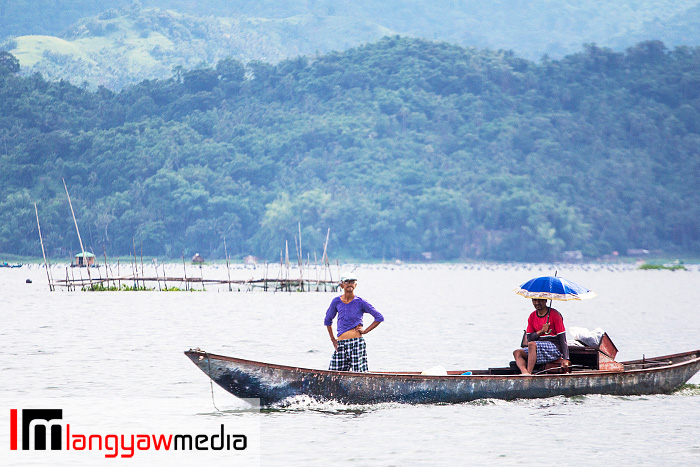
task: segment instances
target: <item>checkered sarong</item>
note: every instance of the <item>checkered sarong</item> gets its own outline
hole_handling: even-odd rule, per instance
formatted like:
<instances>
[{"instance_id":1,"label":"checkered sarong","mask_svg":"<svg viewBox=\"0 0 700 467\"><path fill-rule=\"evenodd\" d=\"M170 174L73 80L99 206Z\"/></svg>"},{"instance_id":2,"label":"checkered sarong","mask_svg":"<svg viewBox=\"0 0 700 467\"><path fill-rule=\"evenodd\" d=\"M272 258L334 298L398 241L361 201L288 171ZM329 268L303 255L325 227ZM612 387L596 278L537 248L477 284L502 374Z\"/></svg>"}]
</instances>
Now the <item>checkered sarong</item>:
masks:
<instances>
[{"instance_id":1,"label":"checkered sarong","mask_svg":"<svg viewBox=\"0 0 700 467\"><path fill-rule=\"evenodd\" d=\"M329 370L340 371L369 372L368 368L366 348L366 343L362 336L357 338L339 340L337 349L333 355L329 366Z\"/></svg>"},{"instance_id":2,"label":"checkered sarong","mask_svg":"<svg viewBox=\"0 0 700 467\"><path fill-rule=\"evenodd\" d=\"M557 346L553 342L549 341L542 341L535 341L537 346L536 357L536 364L541 364L553 361L559 359L562 355ZM529 349L526 347L523 349L527 355Z\"/></svg>"}]
</instances>

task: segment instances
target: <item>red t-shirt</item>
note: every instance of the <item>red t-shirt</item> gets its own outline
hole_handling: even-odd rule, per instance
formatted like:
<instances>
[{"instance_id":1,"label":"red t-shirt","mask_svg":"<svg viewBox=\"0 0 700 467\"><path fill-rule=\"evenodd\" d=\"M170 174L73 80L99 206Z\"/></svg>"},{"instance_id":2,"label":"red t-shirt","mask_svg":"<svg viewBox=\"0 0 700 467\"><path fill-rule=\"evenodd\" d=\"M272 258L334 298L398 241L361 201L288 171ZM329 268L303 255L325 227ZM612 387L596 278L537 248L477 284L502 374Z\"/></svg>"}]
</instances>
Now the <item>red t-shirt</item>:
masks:
<instances>
[{"instance_id":1,"label":"red t-shirt","mask_svg":"<svg viewBox=\"0 0 700 467\"><path fill-rule=\"evenodd\" d=\"M548 333L542 335L541 337L553 337L566 331L565 330L562 316L556 309L550 309L549 313L543 317L539 317L536 310L532 312L528 319L528 323L526 333L532 333L541 330L549 318L550 329Z\"/></svg>"}]
</instances>

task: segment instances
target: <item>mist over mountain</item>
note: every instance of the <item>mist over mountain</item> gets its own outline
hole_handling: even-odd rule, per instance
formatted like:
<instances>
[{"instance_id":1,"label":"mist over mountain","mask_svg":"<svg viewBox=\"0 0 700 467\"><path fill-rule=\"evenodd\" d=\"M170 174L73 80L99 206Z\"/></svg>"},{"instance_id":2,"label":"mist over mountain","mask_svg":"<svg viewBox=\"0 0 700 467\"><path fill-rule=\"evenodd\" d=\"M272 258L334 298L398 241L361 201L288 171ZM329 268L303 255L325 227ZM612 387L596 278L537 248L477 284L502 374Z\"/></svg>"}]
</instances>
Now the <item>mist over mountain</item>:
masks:
<instances>
[{"instance_id":1,"label":"mist over mountain","mask_svg":"<svg viewBox=\"0 0 700 467\"><path fill-rule=\"evenodd\" d=\"M700 1L628 0L616 2L600 1L547 0L517 1L437 0L429 2L413 0L383 1L291 0L284 2L268 0L212 0L203 2L187 0L105 0L0 0L0 40L20 61L24 73L39 72L52 79L67 79L76 84L103 85L115 90L143 79L170 78L174 67L190 68L201 64L212 65L224 57L232 56L241 61L259 60L271 63L301 55L312 56L346 49L396 34L453 43L469 47L510 50L527 59L538 60L546 55L557 59L580 50L583 44L593 44L619 51L645 40L660 40L668 46L697 45L700 38Z\"/></svg>"}]
</instances>

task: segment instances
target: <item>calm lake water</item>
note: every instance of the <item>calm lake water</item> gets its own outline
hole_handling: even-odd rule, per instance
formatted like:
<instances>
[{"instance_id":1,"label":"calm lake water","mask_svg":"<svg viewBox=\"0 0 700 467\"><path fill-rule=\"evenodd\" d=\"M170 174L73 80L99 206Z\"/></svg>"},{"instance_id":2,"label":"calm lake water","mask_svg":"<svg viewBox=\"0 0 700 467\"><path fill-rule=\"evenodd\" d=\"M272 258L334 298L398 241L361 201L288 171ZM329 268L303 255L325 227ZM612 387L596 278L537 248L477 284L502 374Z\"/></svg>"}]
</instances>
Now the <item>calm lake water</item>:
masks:
<instances>
[{"instance_id":1,"label":"calm lake water","mask_svg":"<svg viewBox=\"0 0 700 467\"><path fill-rule=\"evenodd\" d=\"M0 425L0 457L3 465L194 465L326 465L331 464L373 466L497 464L586 463L612 462L624 465L650 465L665 461L673 465L700 465L700 390L692 387L670 395L635 397L594 396L513 401L486 400L456 405L411 405L391 404L359 406L296 399L275 408L256 411L218 387L211 388L209 379L182 354L186 349L198 347L209 352L302 367L326 369L333 349L322 320L334 293L229 292L226 286L208 286L205 292L49 292L44 268L37 266L0 270L0 290L4 317L0 332L0 403L7 418ZM694 265L687 271L639 271L634 266L453 264L449 265L346 265L360 276L356 294L370 301L387 320L367 337L370 370L421 370L440 365L452 370L508 366L531 309L530 301L514 294L513 289L530 278L555 273L591 288L599 297L589 301L557 303L566 325L605 329L619 349L618 361L657 356L700 348L700 271ZM216 434L224 425L227 433L245 433L249 443L245 451L200 451L185 453L137 452L130 458L105 458L105 452L59 452L10 451L9 409L62 408L74 434L137 433ZM227 277L226 266L206 266L201 270L188 266L188 276ZM263 278L264 270L238 266L231 271L232 278ZM65 277L65 265L52 268L55 277ZM183 265L168 265L169 274L180 274ZM698 374L690 382L700 384Z\"/></svg>"}]
</instances>

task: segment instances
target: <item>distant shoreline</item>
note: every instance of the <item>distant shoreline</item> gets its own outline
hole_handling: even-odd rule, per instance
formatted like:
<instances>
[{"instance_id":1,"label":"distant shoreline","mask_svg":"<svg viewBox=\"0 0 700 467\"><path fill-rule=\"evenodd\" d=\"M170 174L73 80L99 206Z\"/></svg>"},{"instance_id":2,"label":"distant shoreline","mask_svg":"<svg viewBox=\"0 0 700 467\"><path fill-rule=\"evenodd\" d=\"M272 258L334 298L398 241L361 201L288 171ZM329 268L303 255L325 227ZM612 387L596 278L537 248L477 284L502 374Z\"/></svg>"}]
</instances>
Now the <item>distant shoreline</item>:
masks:
<instances>
[{"instance_id":1,"label":"distant shoreline","mask_svg":"<svg viewBox=\"0 0 700 467\"><path fill-rule=\"evenodd\" d=\"M445 261L424 261L368 259L345 258L339 259L340 265L348 264L361 265L390 265L394 266L403 265L446 265L469 264L515 265L546 264L587 265L606 264L635 264L641 261L653 265L670 264L677 261L681 264L692 265L700 264L700 258L688 257L655 256L642 258L630 257L620 257L614 261L600 260L594 259L574 262L570 261L551 261L529 262L483 260L465 259ZM36 264L43 265L44 261L43 257L30 257L12 254L0 253L0 263L31 265ZM143 256L143 264L152 264L154 259L160 264L182 264L182 258L166 258ZM243 259L231 259L229 264L239 266L260 266L278 264L280 261L270 261L260 260L255 264L246 264ZM113 256L107 255L109 264L114 264L118 260L126 265L130 260L131 256ZM222 258L206 259L202 266L214 265L226 265L226 260ZM48 258L50 264L71 264L71 258ZM97 255L97 264L104 264L104 257ZM186 258L185 263L189 266L198 266ZM290 261L290 267L296 268L296 262ZM137 262L141 264L141 258L137 256ZM332 260L331 267L335 266L336 261ZM313 263L308 267L314 267Z\"/></svg>"}]
</instances>

